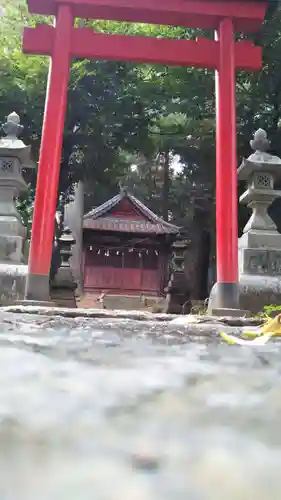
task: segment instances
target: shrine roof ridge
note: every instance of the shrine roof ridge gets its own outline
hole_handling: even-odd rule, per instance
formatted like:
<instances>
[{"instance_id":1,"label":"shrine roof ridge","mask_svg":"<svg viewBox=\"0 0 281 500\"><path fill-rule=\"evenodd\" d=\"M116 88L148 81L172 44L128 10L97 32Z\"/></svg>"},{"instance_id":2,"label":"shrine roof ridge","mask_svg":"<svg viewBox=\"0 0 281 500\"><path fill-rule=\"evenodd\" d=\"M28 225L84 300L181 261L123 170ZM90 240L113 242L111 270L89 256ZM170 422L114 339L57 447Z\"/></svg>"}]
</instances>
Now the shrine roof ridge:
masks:
<instances>
[{"instance_id":1,"label":"shrine roof ridge","mask_svg":"<svg viewBox=\"0 0 281 500\"><path fill-rule=\"evenodd\" d=\"M58 5L67 5L72 8L74 17L96 19L146 23L207 29L216 29L221 21L226 18L233 19L236 31L250 32L258 30L264 19L267 8L272 4L272 0L229 0L225 1L219 0L27 0L30 14L56 15Z\"/></svg>"},{"instance_id":2,"label":"shrine roof ridge","mask_svg":"<svg viewBox=\"0 0 281 500\"><path fill-rule=\"evenodd\" d=\"M139 200L131 194L126 190L121 190L119 194L118 194L101 205L93 209L83 216L84 221L89 219L96 220L108 213L112 209L116 206L125 198L129 199L133 206L138 209L139 212L151 223L157 225L161 225L163 232L172 233L176 234L180 232L181 228L166 221L154 213ZM139 222L136 223L139 224Z\"/></svg>"}]
</instances>

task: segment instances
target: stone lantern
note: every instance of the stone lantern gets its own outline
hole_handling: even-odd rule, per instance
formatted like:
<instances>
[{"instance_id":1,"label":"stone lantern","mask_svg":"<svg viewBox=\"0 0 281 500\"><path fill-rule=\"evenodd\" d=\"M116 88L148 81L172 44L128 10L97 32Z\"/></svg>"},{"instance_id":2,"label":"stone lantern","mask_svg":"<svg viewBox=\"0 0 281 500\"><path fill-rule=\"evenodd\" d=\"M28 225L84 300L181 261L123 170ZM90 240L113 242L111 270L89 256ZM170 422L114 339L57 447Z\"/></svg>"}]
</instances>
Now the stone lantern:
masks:
<instances>
[{"instance_id":1,"label":"stone lantern","mask_svg":"<svg viewBox=\"0 0 281 500\"><path fill-rule=\"evenodd\" d=\"M14 112L7 117L7 122L1 127L6 137L0 139L0 262L15 263L13 264L21 263L23 259L23 247L26 236L26 230L22 223L20 215L17 210L14 202L16 197L22 192L28 189L26 184L22 176L22 169L36 167L31 158L31 147L24 144L18 137L24 128L20 124L20 117Z\"/></svg>"},{"instance_id":2,"label":"stone lantern","mask_svg":"<svg viewBox=\"0 0 281 500\"><path fill-rule=\"evenodd\" d=\"M71 230L69 228L65 228L58 241L60 253L60 266L50 284L51 299L58 307L67 307L71 308L76 307L76 302L75 293L77 286L74 279L70 265L70 259L72 255L72 248L75 243L75 239L72 234Z\"/></svg>"},{"instance_id":3,"label":"stone lantern","mask_svg":"<svg viewBox=\"0 0 281 500\"><path fill-rule=\"evenodd\" d=\"M179 239L173 243L172 248L173 254L172 258L172 262L173 268L175 272L179 272L184 270L184 255L186 248L187 250L188 243L184 240Z\"/></svg>"},{"instance_id":4,"label":"stone lantern","mask_svg":"<svg viewBox=\"0 0 281 500\"><path fill-rule=\"evenodd\" d=\"M261 311L265 305L281 303L281 235L278 231L275 224L268 214L268 209L274 200L281 197L281 191L275 190L275 182L281 179L281 159L268 153L270 144L265 131L260 129L255 133L254 138L250 143L254 153L250 155L248 159L244 159L238 170L238 178L242 181L247 181L247 188L240 198L240 203L245 204L252 210L252 214L244 229L243 234L239 240L239 271L240 293L240 307L255 312Z\"/></svg>"},{"instance_id":5,"label":"stone lantern","mask_svg":"<svg viewBox=\"0 0 281 500\"><path fill-rule=\"evenodd\" d=\"M190 312L191 305L190 298L190 288L185 273L184 268L185 252L188 246L188 243L183 236L179 236L177 240L173 243L172 252L173 250L172 263L172 271L170 279L165 290L166 294L166 312L173 314L181 314Z\"/></svg>"}]
</instances>

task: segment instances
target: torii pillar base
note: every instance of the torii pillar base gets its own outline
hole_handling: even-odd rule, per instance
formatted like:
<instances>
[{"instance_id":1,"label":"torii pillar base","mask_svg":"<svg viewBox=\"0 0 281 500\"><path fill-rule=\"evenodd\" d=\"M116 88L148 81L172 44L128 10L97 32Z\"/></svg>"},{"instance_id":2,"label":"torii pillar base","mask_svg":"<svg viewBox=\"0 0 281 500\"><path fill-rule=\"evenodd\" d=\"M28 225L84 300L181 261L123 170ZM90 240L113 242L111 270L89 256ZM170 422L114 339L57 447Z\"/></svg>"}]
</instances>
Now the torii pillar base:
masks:
<instances>
[{"instance_id":1,"label":"torii pillar base","mask_svg":"<svg viewBox=\"0 0 281 500\"><path fill-rule=\"evenodd\" d=\"M31 274L30 272L27 276L26 284L25 297L25 301L30 302L40 302L45 303L50 302L50 280L49 275Z\"/></svg>"},{"instance_id":2,"label":"torii pillar base","mask_svg":"<svg viewBox=\"0 0 281 500\"><path fill-rule=\"evenodd\" d=\"M38 307L51 308L56 307L56 304L54 302L48 301L37 301L27 300L23 300L21 301L17 301L16 300L15 305L19 306L28 307Z\"/></svg>"},{"instance_id":3,"label":"torii pillar base","mask_svg":"<svg viewBox=\"0 0 281 500\"><path fill-rule=\"evenodd\" d=\"M212 316L231 317L241 317L248 316L249 311L244 310L239 308L239 285L228 283L215 283L211 291L209 299L208 308L208 315Z\"/></svg>"}]
</instances>

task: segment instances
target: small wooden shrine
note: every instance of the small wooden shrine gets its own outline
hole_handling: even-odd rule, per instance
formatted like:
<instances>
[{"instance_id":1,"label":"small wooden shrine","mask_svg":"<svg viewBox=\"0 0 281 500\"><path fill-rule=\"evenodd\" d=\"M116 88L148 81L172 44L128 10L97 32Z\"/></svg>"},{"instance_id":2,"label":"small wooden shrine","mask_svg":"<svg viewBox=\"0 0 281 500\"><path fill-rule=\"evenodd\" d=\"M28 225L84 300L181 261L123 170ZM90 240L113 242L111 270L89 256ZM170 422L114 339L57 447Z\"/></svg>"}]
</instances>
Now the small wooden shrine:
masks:
<instances>
[{"instance_id":1,"label":"small wooden shrine","mask_svg":"<svg viewBox=\"0 0 281 500\"><path fill-rule=\"evenodd\" d=\"M158 296L164 294L164 289L168 281L168 264L171 253L171 247L179 234L180 228L165 221L150 210L140 201L126 190L122 189L120 193L100 206L92 210L84 216L83 225L83 256L84 278L84 291L90 293L100 293L130 295L140 294Z\"/></svg>"}]
</instances>

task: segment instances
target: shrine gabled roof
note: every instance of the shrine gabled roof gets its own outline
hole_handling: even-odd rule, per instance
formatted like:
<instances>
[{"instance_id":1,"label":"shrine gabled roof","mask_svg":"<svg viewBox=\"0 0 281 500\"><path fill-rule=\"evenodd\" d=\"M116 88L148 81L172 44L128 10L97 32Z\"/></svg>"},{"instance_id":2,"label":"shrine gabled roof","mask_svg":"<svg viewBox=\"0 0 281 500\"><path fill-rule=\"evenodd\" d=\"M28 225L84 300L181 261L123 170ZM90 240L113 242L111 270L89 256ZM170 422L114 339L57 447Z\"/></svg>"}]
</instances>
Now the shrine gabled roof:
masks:
<instances>
[{"instance_id":1,"label":"shrine gabled roof","mask_svg":"<svg viewBox=\"0 0 281 500\"><path fill-rule=\"evenodd\" d=\"M119 194L89 212L84 216L83 227L85 229L104 231L111 231L150 234L177 234L181 231L178 226L168 223L154 213L139 200L130 193L121 191ZM136 211L136 217L134 218L132 212L132 217L125 217L121 214L119 215L110 212L116 207L116 209L121 201L127 199Z\"/></svg>"}]
</instances>

